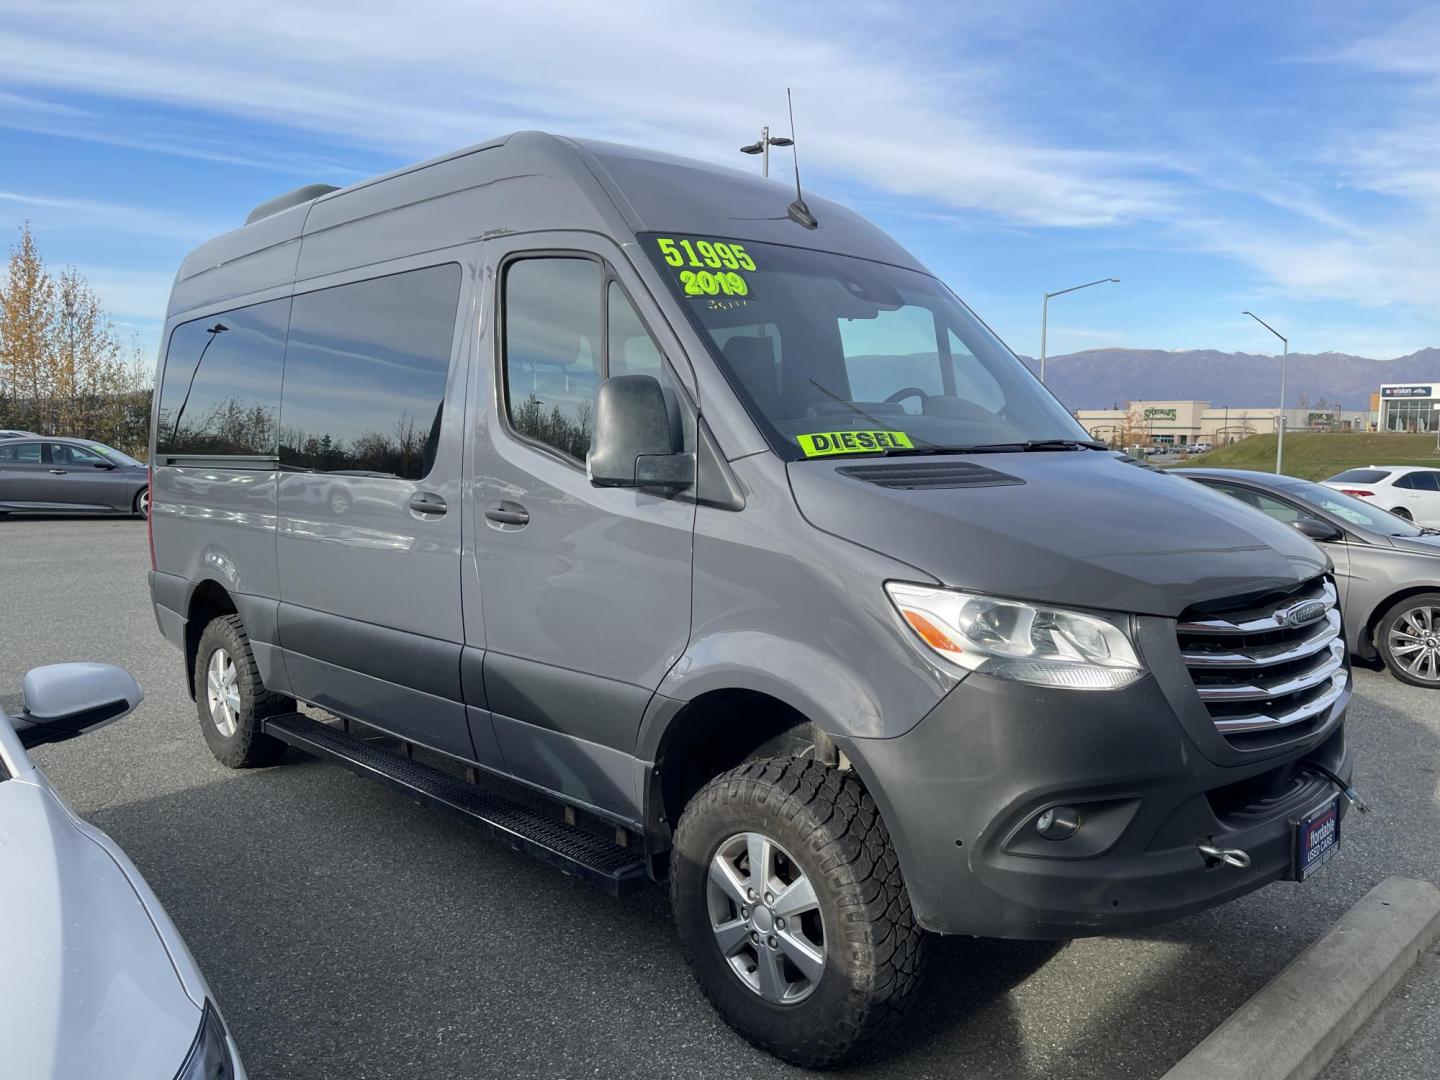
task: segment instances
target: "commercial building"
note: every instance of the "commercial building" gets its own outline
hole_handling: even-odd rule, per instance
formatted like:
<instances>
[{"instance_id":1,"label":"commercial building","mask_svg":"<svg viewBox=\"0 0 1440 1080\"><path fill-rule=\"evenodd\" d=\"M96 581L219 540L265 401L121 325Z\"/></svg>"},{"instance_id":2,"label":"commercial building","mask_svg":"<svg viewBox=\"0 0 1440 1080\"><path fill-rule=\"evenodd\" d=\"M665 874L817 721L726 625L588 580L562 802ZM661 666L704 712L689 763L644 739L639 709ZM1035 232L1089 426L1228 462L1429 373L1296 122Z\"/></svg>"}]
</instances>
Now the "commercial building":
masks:
<instances>
[{"instance_id":1,"label":"commercial building","mask_svg":"<svg viewBox=\"0 0 1440 1080\"><path fill-rule=\"evenodd\" d=\"M1275 432L1277 411L1274 407L1216 405L1207 401L1189 400L1137 401L1129 401L1124 408L1076 411L1075 416L1094 438L1114 443L1185 446L1200 442L1222 445L1254 434ZM1373 419L1371 411L1300 407L1285 410L1286 431L1315 430L1330 431L1367 430Z\"/></svg>"},{"instance_id":2,"label":"commercial building","mask_svg":"<svg viewBox=\"0 0 1440 1080\"><path fill-rule=\"evenodd\" d=\"M1440 387L1440 383L1412 383L1408 384L1382 384L1378 395L1379 429L1383 431L1418 432L1433 432L1440 426Z\"/></svg>"}]
</instances>

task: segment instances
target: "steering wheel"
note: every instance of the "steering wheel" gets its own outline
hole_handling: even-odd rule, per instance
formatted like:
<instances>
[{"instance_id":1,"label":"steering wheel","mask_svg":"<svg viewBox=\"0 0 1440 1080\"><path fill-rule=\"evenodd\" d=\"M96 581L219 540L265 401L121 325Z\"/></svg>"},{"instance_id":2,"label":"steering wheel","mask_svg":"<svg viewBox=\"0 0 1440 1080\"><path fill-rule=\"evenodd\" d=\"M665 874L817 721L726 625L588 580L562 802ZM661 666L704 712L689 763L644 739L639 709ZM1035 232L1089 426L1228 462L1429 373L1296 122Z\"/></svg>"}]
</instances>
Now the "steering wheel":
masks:
<instances>
[{"instance_id":1,"label":"steering wheel","mask_svg":"<svg viewBox=\"0 0 1440 1080\"><path fill-rule=\"evenodd\" d=\"M897 404L910 396L918 397L923 405L930 395L921 388L912 386L898 390L883 400L888 404Z\"/></svg>"}]
</instances>

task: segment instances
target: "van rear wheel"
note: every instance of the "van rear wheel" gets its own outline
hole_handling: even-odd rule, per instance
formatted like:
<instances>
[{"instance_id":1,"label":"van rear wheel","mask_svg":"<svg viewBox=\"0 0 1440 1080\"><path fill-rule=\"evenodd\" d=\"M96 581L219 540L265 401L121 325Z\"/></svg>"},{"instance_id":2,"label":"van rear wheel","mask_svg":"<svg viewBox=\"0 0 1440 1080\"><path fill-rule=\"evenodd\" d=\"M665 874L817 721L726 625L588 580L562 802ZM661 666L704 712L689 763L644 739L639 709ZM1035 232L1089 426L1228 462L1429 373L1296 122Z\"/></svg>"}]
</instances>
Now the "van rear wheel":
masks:
<instances>
[{"instance_id":1,"label":"van rear wheel","mask_svg":"<svg viewBox=\"0 0 1440 1080\"><path fill-rule=\"evenodd\" d=\"M229 768L245 768L273 764L284 752L285 744L261 731L263 717L294 710L294 700L265 690L240 616L233 614L215 617L202 633L196 653L194 679L196 704L202 733L214 757Z\"/></svg>"},{"instance_id":2,"label":"van rear wheel","mask_svg":"<svg viewBox=\"0 0 1440 1080\"><path fill-rule=\"evenodd\" d=\"M875 804L854 775L812 761L777 758L749 762L708 782L686 806L677 827L671 859L672 907L689 965L702 988L726 1022L758 1047L797 1065L815 1068L833 1064L895 1021L912 999L922 965L925 936L914 921L895 852Z\"/></svg>"}]
</instances>

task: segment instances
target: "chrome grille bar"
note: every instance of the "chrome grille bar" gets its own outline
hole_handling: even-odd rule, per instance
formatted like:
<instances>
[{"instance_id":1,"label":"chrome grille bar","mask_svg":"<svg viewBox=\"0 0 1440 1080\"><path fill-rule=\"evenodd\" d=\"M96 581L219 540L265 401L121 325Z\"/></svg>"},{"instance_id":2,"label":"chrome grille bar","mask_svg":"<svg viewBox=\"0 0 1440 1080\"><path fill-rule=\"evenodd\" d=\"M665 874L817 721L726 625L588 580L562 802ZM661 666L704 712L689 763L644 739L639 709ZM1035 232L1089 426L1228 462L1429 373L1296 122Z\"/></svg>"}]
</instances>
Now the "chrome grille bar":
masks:
<instances>
[{"instance_id":1,"label":"chrome grille bar","mask_svg":"<svg viewBox=\"0 0 1440 1080\"><path fill-rule=\"evenodd\" d=\"M1343 624L1335 585L1327 578L1315 580L1280 600L1221 613L1203 612L1182 616L1176 625L1182 659L1191 674L1198 695L1222 736L1234 736L1280 730L1323 716L1344 694L1349 684Z\"/></svg>"}]
</instances>

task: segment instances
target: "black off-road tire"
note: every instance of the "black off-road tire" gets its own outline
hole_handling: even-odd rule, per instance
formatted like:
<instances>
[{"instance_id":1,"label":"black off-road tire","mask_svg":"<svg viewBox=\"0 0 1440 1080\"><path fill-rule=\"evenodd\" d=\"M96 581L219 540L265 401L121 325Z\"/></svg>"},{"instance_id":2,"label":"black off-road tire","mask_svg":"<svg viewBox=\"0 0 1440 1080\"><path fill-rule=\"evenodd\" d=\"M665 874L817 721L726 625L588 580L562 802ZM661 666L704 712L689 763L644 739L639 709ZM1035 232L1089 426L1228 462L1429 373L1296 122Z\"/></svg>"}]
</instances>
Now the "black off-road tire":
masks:
<instances>
[{"instance_id":1,"label":"black off-road tire","mask_svg":"<svg viewBox=\"0 0 1440 1080\"><path fill-rule=\"evenodd\" d=\"M814 1068L832 1065L897 1021L913 998L923 967L926 936L915 922L895 851L875 803L855 775L807 759L775 758L750 761L709 781L686 806L677 827L671 859L671 903L688 962L700 986L726 1022L756 1046L794 1064ZM723 955L715 937L707 896L709 868L714 855L728 839L745 832L762 833L786 851L813 885L824 927L826 966L808 996L794 1004L771 1004L742 980Z\"/></svg>"},{"instance_id":2,"label":"black off-road tire","mask_svg":"<svg viewBox=\"0 0 1440 1080\"><path fill-rule=\"evenodd\" d=\"M230 614L216 617L204 629L197 647L194 675L198 716L203 736L212 753L219 762L231 768L248 768L274 764L285 751L286 744L261 731L261 721L264 717L295 710L295 700L267 690L263 685L240 615ZM239 694L239 707L234 718L234 732L223 734L212 713L207 690L207 674L213 655L223 648L233 662L236 673L235 684Z\"/></svg>"}]
</instances>

